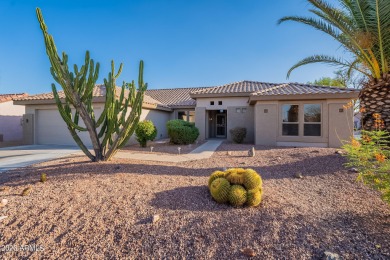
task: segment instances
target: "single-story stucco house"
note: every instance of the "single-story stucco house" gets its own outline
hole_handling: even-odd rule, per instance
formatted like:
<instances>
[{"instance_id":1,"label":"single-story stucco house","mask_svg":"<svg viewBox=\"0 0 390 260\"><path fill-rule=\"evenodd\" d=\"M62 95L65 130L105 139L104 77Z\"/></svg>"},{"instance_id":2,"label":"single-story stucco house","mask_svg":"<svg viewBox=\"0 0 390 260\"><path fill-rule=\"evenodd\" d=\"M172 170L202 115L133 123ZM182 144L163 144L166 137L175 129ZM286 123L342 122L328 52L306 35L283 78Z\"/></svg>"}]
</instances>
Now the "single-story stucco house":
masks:
<instances>
[{"instance_id":1,"label":"single-story stucco house","mask_svg":"<svg viewBox=\"0 0 390 260\"><path fill-rule=\"evenodd\" d=\"M26 93L21 93L19 94L0 94L0 142L15 142L23 140L23 131L21 123L23 115L25 112L25 108L22 106L14 105L13 100L19 98L23 98L29 95Z\"/></svg>"},{"instance_id":2,"label":"single-story stucco house","mask_svg":"<svg viewBox=\"0 0 390 260\"><path fill-rule=\"evenodd\" d=\"M346 89L294 83L276 84L251 81L242 81L220 86L195 88L158 89L146 90L141 120L148 119L153 121L158 130L158 138L167 138L166 122L171 119L180 119L194 122L200 132L199 140L214 138L231 140L229 130L235 127L244 127L248 130L245 142L258 145L287 146L339 147L342 140L349 140L353 134L353 108L345 106L352 100L357 98L359 91L352 89ZM57 110L52 93L48 93L22 98L13 102L24 106L33 123L30 143L41 144L75 144ZM97 115L101 113L103 106L105 90L104 86L96 86L94 93L94 107ZM83 132L82 137L89 144L87 134Z\"/></svg>"}]
</instances>

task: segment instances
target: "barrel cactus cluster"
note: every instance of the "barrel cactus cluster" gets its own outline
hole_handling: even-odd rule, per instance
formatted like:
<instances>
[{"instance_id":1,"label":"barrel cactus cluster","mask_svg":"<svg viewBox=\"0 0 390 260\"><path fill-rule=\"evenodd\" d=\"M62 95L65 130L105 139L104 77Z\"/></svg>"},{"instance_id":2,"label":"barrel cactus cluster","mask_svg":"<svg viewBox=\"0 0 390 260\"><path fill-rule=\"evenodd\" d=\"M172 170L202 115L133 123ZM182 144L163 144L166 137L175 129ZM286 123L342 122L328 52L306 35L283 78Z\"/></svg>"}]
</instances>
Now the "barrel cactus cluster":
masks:
<instances>
[{"instance_id":1,"label":"barrel cactus cluster","mask_svg":"<svg viewBox=\"0 0 390 260\"><path fill-rule=\"evenodd\" d=\"M262 187L262 180L260 175L255 171L251 169L236 168L232 168L225 171L215 171L210 175L208 184L211 195L216 202L221 203L230 203L231 205L236 207L245 205L250 206L258 206L261 202L263 190Z\"/></svg>"}]
</instances>

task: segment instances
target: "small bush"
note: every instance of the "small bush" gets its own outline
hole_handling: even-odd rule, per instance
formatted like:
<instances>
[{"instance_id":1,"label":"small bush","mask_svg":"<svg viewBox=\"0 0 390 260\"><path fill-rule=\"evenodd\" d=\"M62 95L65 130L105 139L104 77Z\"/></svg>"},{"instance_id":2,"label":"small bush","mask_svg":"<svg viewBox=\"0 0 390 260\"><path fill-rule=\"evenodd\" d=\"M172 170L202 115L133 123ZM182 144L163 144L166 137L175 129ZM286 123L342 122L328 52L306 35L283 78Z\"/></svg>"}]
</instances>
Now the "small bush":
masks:
<instances>
[{"instance_id":1,"label":"small bush","mask_svg":"<svg viewBox=\"0 0 390 260\"><path fill-rule=\"evenodd\" d=\"M144 120L144 121L139 122L136 128L135 132L137 141L138 141L141 146L142 147L146 147L147 141L152 141L156 138L157 134L157 130L152 121L148 120Z\"/></svg>"},{"instance_id":2,"label":"small bush","mask_svg":"<svg viewBox=\"0 0 390 260\"><path fill-rule=\"evenodd\" d=\"M198 128L196 128L194 123L189 122L177 119L178 120L171 120L167 122L167 126L168 134L171 143L176 144L190 144L195 142L199 135L199 131Z\"/></svg>"},{"instance_id":3,"label":"small bush","mask_svg":"<svg viewBox=\"0 0 390 260\"><path fill-rule=\"evenodd\" d=\"M239 127L235 127L237 128L230 129L230 133L232 136L232 140L236 143L242 143L246 136L247 132L246 128Z\"/></svg>"},{"instance_id":4,"label":"small bush","mask_svg":"<svg viewBox=\"0 0 390 260\"><path fill-rule=\"evenodd\" d=\"M44 173L42 173L40 178L40 182L45 183L47 180L47 175Z\"/></svg>"},{"instance_id":5,"label":"small bush","mask_svg":"<svg viewBox=\"0 0 390 260\"><path fill-rule=\"evenodd\" d=\"M374 114L375 122L374 128L377 130L369 131L362 130L362 138L358 140L354 138L348 143L343 146L343 147L347 152L346 156L348 159L347 167L355 167L359 173L358 180L375 189L381 192L383 200L390 204L390 134L385 130L383 130L384 123L379 114Z\"/></svg>"}]
</instances>

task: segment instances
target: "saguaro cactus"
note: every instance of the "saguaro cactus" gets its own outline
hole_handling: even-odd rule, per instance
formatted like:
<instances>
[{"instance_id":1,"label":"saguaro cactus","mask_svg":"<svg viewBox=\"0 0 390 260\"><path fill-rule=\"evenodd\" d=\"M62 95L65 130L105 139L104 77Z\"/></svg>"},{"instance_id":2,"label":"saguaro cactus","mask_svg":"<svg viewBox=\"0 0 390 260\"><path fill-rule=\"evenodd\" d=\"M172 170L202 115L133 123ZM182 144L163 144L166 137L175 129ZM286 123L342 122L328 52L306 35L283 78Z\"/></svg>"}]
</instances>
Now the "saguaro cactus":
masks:
<instances>
[{"instance_id":1,"label":"saguaro cactus","mask_svg":"<svg viewBox=\"0 0 390 260\"><path fill-rule=\"evenodd\" d=\"M120 148L124 146L134 132L135 128L139 121L142 110L142 106L144 93L147 88L147 84L143 80L143 61L140 61L138 83L138 91L133 80L130 84L124 81L121 88L116 87L116 80L119 76L123 67L122 63L116 73L113 60L111 64L111 71L108 75L108 79L104 79L105 90L106 89L104 110L100 116L96 119L93 107L93 91L95 87L99 72L99 63L95 63L90 57L88 51L86 52L84 65L79 69L77 65L74 65L74 71L70 73L68 65L68 56L64 51L60 59L52 35L48 34L47 27L44 22L41 11L38 7L36 10L37 16L44 38L46 49L51 65L50 71L55 81L62 87L65 97L61 99L55 84L52 84L52 90L59 112L66 124L74 140L84 153L93 161L109 160ZM88 131L93 146L94 154L91 153L78 135L80 131ZM80 116L86 127L79 125ZM130 113L128 113L128 107L132 107Z\"/></svg>"}]
</instances>

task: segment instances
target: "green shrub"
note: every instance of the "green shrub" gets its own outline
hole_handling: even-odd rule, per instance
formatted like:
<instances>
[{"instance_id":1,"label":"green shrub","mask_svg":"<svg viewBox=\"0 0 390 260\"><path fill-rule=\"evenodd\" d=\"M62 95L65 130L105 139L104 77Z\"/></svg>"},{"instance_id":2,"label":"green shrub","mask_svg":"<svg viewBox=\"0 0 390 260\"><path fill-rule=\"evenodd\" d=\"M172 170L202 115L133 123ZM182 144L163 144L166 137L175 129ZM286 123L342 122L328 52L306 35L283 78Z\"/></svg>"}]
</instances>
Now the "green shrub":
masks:
<instances>
[{"instance_id":1,"label":"green shrub","mask_svg":"<svg viewBox=\"0 0 390 260\"><path fill-rule=\"evenodd\" d=\"M246 136L247 132L246 128L238 127L236 127L229 130L229 131L232 137L232 140L236 143L242 143Z\"/></svg>"},{"instance_id":2,"label":"green shrub","mask_svg":"<svg viewBox=\"0 0 390 260\"><path fill-rule=\"evenodd\" d=\"M225 171L217 171L213 172L209 178L209 189L213 199L219 203L225 203L229 202L234 207L241 206L245 204L250 207L254 206L258 206L261 202L263 193L261 176L255 171L251 169L231 168ZM239 185L241 184L245 186Z\"/></svg>"},{"instance_id":3,"label":"green shrub","mask_svg":"<svg viewBox=\"0 0 390 260\"><path fill-rule=\"evenodd\" d=\"M189 122L177 119L178 120L171 120L167 122L167 126L168 134L171 143L176 144L190 144L195 142L199 135L199 131L198 128L196 128L194 123Z\"/></svg>"},{"instance_id":4,"label":"green shrub","mask_svg":"<svg viewBox=\"0 0 390 260\"><path fill-rule=\"evenodd\" d=\"M139 122L136 128L135 132L137 141L138 141L141 146L142 147L146 147L147 141L151 141L154 140L157 135L157 130L152 121L148 120L144 120L144 121Z\"/></svg>"},{"instance_id":5,"label":"green shrub","mask_svg":"<svg viewBox=\"0 0 390 260\"><path fill-rule=\"evenodd\" d=\"M383 130L383 121L379 114L374 114L376 129L378 130L370 131L362 130L362 138L358 140L354 138L342 147L347 151L348 164L346 162L346 166L355 168L359 172L358 181L361 181L367 185L381 192L383 200L390 204L390 148L389 144L390 136L388 132Z\"/></svg>"}]
</instances>

